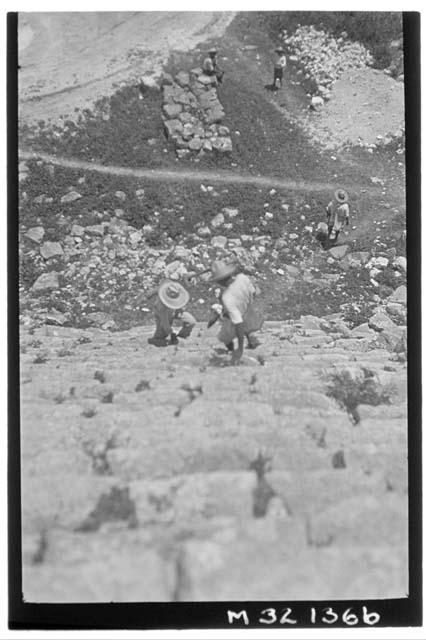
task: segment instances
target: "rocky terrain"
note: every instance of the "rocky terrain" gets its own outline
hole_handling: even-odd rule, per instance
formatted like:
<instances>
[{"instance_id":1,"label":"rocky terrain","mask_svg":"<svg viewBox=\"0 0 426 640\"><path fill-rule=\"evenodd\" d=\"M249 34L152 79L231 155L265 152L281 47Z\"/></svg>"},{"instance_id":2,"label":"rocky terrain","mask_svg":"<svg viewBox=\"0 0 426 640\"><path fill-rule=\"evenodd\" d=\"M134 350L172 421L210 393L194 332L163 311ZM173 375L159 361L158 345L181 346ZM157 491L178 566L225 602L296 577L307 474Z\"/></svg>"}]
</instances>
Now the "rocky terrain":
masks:
<instances>
[{"instance_id":1,"label":"rocky terrain","mask_svg":"<svg viewBox=\"0 0 426 640\"><path fill-rule=\"evenodd\" d=\"M289 49L283 91L275 95L264 81L272 72L273 41L254 14L239 14L217 42L226 77L217 91L199 71L204 49L173 51L163 71L142 77L131 76L112 96L83 90L91 109L58 113L58 95L41 100L53 119L36 122L26 115L20 122L19 211L22 489L23 505L24 596L27 601L154 601L251 600L403 597L407 590L407 523L406 290L403 93L398 64L379 68L367 45L346 34L298 25L277 35ZM259 301L266 319L259 349L246 352L240 366L232 367L205 322L218 293L205 271L215 258L235 258L261 289ZM134 303L136 296L155 287L165 276L185 282L191 294L189 309L198 322L192 338L162 351L146 344L153 329L151 302ZM320 247L314 232L337 185L349 191L351 218L337 245L326 251ZM218 36L222 22L218 16L212 35Z\"/></svg>"}]
</instances>

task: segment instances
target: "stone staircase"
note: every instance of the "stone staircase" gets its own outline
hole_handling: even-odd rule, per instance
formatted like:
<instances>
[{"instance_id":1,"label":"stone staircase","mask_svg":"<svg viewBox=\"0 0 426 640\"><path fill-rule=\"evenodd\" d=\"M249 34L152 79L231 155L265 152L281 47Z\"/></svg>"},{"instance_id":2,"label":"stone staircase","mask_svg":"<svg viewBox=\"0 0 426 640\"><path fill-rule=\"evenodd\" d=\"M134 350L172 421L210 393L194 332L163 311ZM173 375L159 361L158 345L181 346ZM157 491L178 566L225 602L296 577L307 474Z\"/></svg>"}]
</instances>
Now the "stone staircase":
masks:
<instances>
[{"instance_id":1,"label":"stone staircase","mask_svg":"<svg viewBox=\"0 0 426 640\"><path fill-rule=\"evenodd\" d=\"M27 602L86 602L359 599L404 597L408 589L407 450L406 365L384 348L375 348L374 336L350 331L348 336L281 322L268 322L260 335L262 346L246 353L239 367L226 366L226 356L217 352L216 330L200 325L188 341L162 350L146 343L153 328L140 327L121 333L46 326L21 335L21 404L23 591ZM382 385L393 385L392 404L376 406L360 405L358 425L326 392L327 371L344 368L355 373L367 367Z\"/></svg>"}]
</instances>

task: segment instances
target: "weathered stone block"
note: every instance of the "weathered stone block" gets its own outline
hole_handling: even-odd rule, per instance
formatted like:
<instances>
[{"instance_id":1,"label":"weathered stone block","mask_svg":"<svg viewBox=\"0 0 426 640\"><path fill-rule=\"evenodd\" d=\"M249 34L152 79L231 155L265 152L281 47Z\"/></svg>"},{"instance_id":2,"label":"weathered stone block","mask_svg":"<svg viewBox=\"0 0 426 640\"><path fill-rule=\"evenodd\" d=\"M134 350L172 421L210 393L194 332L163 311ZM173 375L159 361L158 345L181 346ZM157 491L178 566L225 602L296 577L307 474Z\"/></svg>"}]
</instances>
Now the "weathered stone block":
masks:
<instances>
[{"instance_id":1,"label":"weathered stone block","mask_svg":"<svg viewBox=\"0 0 426 640\"><path fill-rule=\"evenodd\" d=\"M51 271L40 275L34 283L32 287L33 291L40 291L52 289L55 289L59 287L58 273L55 271Z\"/></svg>"},{"instance_id":2,"label":"weathered stone block","mask_svg":"<svg viewBox=\"0 0 426 640\"><path fill-rule=\"evenodd\" d=\"M172 119L176 117L182 111L182 107L180 104L172 103L167 103L163 105L163 109L168 118Z\"/></svg>"}]
</instances>

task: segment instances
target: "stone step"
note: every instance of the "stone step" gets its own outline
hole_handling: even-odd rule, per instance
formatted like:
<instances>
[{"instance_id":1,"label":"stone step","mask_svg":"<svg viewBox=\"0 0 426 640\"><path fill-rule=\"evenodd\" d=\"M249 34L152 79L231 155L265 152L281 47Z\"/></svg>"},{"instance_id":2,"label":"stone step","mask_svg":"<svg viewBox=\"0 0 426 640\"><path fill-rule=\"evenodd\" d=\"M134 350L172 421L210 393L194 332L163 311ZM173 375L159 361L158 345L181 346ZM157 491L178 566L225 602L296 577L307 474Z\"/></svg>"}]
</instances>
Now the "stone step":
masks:
<instances>
[{"instance_id":1,"label":"stone step","mask_svg":"<svg viewBox=\"0 0 426 640\"><path fill-rule=\"evenodd\" d=\"M274 542L263 535L259 540L235 538L224 541L202 541L192 540L183 544L181 560L181 587L178 593L180 601L276 601L276 594L280 594L280 600L316 600L321 593L321 600L393 598L408 591L407 557L405 551L391 546L384 539L377 547L332 547L304 546L299 534L299 547L297 552L291 545L280 544L278 534Z\"/></svg>"}]
</instances>

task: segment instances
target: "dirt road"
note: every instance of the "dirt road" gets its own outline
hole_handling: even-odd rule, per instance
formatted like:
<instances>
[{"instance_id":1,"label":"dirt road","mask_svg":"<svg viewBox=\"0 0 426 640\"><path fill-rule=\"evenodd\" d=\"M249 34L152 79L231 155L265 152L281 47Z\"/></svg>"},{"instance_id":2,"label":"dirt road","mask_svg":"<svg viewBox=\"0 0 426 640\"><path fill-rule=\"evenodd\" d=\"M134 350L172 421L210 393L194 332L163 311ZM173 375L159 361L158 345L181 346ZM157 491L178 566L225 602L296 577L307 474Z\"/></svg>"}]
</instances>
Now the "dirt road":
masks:
<instances>
[{"instance_id":1,"label":"dirt road","mask_svg":"<svg viewBox=\"0 0 426 640\"><path fill-rule=\"evenodd\" d=\"M138 80L145 74L156 77L172 51L185 51L208 39L219 37L234 17L234 12L117 12L105 13L60 12L56 13L19 13L19 71L20 118L27 121L54 120L62 116L72 116L75 110L92 106L96 99L109 95L124 81Z\"/></svg>"}]
</instances>

